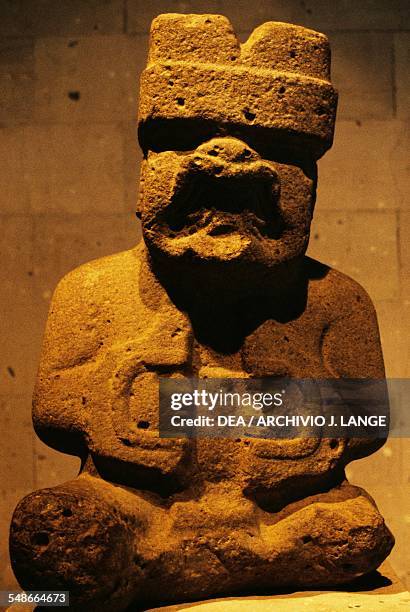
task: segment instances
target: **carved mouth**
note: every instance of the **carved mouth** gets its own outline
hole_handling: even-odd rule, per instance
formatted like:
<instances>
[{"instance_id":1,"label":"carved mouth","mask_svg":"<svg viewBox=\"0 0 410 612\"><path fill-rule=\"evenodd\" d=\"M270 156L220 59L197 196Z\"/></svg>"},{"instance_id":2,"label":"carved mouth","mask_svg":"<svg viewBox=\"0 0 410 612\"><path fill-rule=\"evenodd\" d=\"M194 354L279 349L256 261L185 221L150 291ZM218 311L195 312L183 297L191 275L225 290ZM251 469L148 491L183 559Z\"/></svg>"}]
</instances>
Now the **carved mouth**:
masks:
<instances>
[{"instance_id":1,"label":"carved mouth","mask_svg":"<svg viewBox=\"0 0 410 612\"><path fill-rule=\"evenodd\" d=\"M253 173L241 173L240 175L226 176L187 173L181 186L174 194L171 204L165 214L165 223L170 237L188 236L205 229L207 234L216 238L225 237L233 233L252 234L258 237L278 238L282 233L283 225L277 205L279 187L269 175L258 176Z\"/></svg>"}]
</instances>

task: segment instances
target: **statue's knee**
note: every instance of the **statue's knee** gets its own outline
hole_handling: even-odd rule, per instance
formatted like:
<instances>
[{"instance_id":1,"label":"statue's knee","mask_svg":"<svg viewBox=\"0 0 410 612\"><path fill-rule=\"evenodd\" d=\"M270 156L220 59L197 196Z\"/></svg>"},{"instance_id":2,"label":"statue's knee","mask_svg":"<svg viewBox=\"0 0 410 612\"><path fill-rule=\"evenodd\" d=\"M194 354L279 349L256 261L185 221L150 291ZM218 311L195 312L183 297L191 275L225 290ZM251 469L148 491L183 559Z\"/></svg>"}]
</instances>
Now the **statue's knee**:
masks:
<instances>
[{"instance_id":1,"label":"statue's knee","mask_svg":"<svg viewBox=\"0 0 410 612\"><path fill-rule=\"evenodd\" d=\"M133 551L133 535L111 506L92 492L65 485L50 489L44 489L30 494L19 503L13 515L10 536L10 555L14 571L22 587L28 590L49 590L69 591L71 603L81 605L92 601L99 609L106 609L100 603L112 598L127 599L131 597L128 577Z\"/></svg>"}]
</instances>

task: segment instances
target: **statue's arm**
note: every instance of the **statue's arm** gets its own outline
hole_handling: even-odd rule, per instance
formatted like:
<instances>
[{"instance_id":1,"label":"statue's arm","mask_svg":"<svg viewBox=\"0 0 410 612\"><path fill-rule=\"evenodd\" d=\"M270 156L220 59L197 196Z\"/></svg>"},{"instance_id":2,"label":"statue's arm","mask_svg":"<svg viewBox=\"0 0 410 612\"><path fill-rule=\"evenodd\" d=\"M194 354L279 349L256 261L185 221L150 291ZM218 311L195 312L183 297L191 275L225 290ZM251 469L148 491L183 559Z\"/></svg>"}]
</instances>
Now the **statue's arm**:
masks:
<instances>
[{"instance_id":1,"label":"statue's arm","mask_svg":"<svg viewBox=\"0 0 410 612\"><path fill-rule=\"evenodd\" d=\"M324 361L329 370L338 378L380 380L385 378L385 371L376 313L372 301L366 292L360 285L345 276L338 292L338 302L337 315L331 323L325 335L322 348ZM355 459L370 454L383 445L386 439L378 438L351 438L349 442L349 459Z\"/></svg>"},{"instance_id":2,"label":"statue's arm","mask_svg":"<svg viewBox=\"0 0 410 612\"><path fill-rule=\"evenodd\" d=\"M98 318L98 308L93 299L93 289L92 270L88 264L70 273L60 281L53 296L46 326L40 363L33 398L33 420L36 431L42 440L49 445L60 450L75 454L82 454L82 423L84 416L84 407L82 403L82 397L92 375L93 367L101 345L101 335L97 324Z\"/></svg>"},{"instance_id":3,"label":"statue's arm","mask_svg":"<svg viewBox=\"0 0 410 612\"><path fill-rule=\"evenodd\" d=\"M326 365L339 376L345 378L384 378L385 372L376 313L371 299L362 287L353 281L345 286L345 292L340 294L338 302L337 313L334 319L330 324L325 336L323 344L323 355Z\"/></svg>"}]
</instances>

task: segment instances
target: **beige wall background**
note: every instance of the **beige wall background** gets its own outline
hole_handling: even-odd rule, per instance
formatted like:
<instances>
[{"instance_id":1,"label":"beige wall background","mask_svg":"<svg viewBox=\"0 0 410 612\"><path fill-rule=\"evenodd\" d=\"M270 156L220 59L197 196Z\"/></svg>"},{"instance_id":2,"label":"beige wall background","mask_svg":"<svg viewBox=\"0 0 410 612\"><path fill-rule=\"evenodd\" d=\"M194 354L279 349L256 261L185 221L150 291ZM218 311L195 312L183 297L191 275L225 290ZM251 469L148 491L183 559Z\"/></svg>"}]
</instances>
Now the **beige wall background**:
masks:
<instances>
[{"instance_id":1,"label":"beige wall background","mask_svg":"<svg viewBox=\"0 0 410 612\"><path fill-rule=\"evenodd\" d=\"M136 140L136 116L139 74L145 63L149 25L152 17L161 12L213 12L227 14L243 41L254 27L266 20L289 21L323 31L330 37L333 53L333 80L341 93L334 147L319 164L319 192L309 254L357 279L368 290L377 308L388 376L410 377L409 331L410 327L410 210L405 202L408 189L409 3L405 0L305 0L223 0L217 1L107 0L0 0L0 216L1 221L0 400L1 438L0 461L0 588L16 585L8 562L7 545L9 518L18 500L33 489L54 485L75 476L79 461L48 449L36 438L31 427L30 401L51 292L63 273L88 260L131 247L141 236L134 214L140 157ZM410 441L394 439L373 456L352 464L348 472L353 482L364 486L374 495L398 542L390 561L400 577L409 580L410 476Z\"/></svg>"}]
</instances>

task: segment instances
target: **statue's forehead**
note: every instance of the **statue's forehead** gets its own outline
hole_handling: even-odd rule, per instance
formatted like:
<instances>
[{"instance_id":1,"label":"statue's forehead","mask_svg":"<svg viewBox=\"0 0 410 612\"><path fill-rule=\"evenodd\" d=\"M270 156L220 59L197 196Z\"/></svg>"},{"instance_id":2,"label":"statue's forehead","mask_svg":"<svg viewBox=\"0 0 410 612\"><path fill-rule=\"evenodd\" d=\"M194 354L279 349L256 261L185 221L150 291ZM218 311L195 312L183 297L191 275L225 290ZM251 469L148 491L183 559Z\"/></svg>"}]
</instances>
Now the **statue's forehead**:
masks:
<instances>
[{"instance_id":1,"label":"statue's forehead","mask_svg":"<svg viewBox=\"0 0 410 612\"><path fill-rule=\"evenodd\" d=\"M330 52L328 40L323 34L298 26L270 21L256 29L244 44L239 43L229 21L220 15L190 15L170 14L157 16L152 25L147 66L141 77L139 117L140 139L143 147L148 149L151 138L160 139L173 130L171 123L178 123L178 130L215 133L222 129L231 134L238 130L249 134L251 140L263 133L263 138L302 148L315 158L320 156L332 145L337 98L337 94L330 82Z\"/></svg>"}]
</instances>

